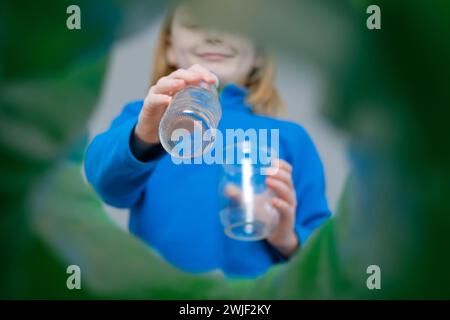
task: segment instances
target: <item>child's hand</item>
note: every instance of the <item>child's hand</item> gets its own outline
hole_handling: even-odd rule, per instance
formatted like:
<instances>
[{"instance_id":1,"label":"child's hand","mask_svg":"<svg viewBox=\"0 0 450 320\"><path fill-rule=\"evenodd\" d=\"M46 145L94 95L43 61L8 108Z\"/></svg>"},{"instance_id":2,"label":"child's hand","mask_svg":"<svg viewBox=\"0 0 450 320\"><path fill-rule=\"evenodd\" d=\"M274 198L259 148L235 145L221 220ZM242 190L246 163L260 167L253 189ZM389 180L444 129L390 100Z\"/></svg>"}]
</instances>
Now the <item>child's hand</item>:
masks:
<instances>
[{"instance_id":1,"label":"child's hand","mask_svg":"<svg viewBox=\"0 0 450 320\"><path fill-rule=\"evenodd\" d=\"M281 252L284 256L289 257L295 252L299 245L299 241L294 230L296 206L297 206L296 194L292 180L292 166L284 160L278 160L269 171L266 179L266 183L269 188L274 191L276 195L272 200L272 204L279 212L279 221L277 226L267 239L267 241Z\"/></svg>"},{"instance_id":2,"label":"child's hand","mask_svg":"<svg viewBox=\"0 0 450 320\"><path fill-rule=\"evenodd\" d=\"M283 160L277 160L270 169L267 170L268 177L266 179L266 183L269 189L273 191L276 195L271 200L271 204L276 208L279 213L279 220L277 225L270 235L267 237L267 241L276 248L286 257L291 256L299 246L299 241L294 231L295 215L297 202L296 195L292 180L292 166ZM229 184L225 186L224 195L239 205L242 201L242 190L233 184ZM266 210L266 203L265 199L268 195L257 195L262 198L254 200L255 205L254 210Z\"/></svg>"},{"instance_id":3,"label":"child's hand","mask_svg":"<svg viewBox=\"0 0 450 320\"><path fill-rule=\"evenodd\" d=\"M202 81L213 84L217 82L216 76L206 69L199 65L194 65L188 69L179 69L164 77L160 78L156 84L150 88L148 93L144 101L134 133L140 142L149 145L159 143L158 129L160 121L165 111L171 100L172 96L180 90L189 85L195 85Z\"/></svg>"}]
</instances>

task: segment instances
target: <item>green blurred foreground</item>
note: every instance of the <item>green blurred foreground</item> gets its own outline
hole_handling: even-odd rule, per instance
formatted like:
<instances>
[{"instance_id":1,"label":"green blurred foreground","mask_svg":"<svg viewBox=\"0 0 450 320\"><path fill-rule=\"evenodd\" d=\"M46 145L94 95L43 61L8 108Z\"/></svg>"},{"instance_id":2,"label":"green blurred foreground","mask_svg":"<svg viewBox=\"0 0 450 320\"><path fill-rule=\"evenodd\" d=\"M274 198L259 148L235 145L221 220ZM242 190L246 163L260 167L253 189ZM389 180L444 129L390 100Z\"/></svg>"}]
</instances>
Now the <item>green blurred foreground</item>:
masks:
<instances>
[{"instance_id":1,"label":"green blurred foreground","mask_svg":"<svg viewBox=\"0 0 450 320\"><path fill-rule=\"evenodd\" d=\"M81 172L82 150L75 144L83 134L86 122L97 100L107 65L108 54L114 41L140 29L162 10L162 2L117 1L78 1L82 12L82 31L70 31L65 28L67 1L21 4L9 0L0 3L0 131L0 187L2 208L0 218L0 298L11 298L301 298L450 298L450 162L448 148L448 121L450 114L450 5L447 1L340 1L272 1L260 0L256 16L254 1L217 2L221 10L211 10L210 18L220 22L220 16L233 16L239 27L273 44L295 58L307 58L327 73L329 100L324 111L328 118L346 130L352 137L351 159L352 173L336 216L323 226L290 262L276 267L258 280L227 280L219 272L193 276L173 268L132 236L120 230L102 211L100 201L83 180ZM382 30L370 31L365 26L367 16L365 9L370 4L378 4L382 11ZM80 265L82 272L82 290L68 290L66 269L69 264ZM368 290L366 268L373 264L381 266L381 290ZM258 22L271 21L269 30Z\"/></svg>"}]
</instances>

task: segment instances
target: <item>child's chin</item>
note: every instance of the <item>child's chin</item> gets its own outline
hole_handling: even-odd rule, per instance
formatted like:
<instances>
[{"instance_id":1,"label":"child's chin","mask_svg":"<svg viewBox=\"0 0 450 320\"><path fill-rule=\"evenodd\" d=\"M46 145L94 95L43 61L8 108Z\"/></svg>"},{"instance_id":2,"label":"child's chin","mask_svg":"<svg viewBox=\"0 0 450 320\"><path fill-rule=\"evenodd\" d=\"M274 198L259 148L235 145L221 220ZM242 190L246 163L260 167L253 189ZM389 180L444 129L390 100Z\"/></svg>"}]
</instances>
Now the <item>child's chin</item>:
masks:
<instances>
[{"instance_id":1,"label":"child's chin","mask_svg":"<svg viewBox=\"0 0 450 320\"><path fill-rule=\"evenodd\" d=\"M229 71L226 70L230 68L225 64L215 63L204 63L203 66L212 72L217 76L219 77L220 81L228 80L229 78Z\"/></svg>"},{"instance_id":2,"label":"child's chin","mask_svg":"<svg viewBox=\"0 0 450 320\"><path fill-rule=\"evenodd\" d=\"M210 70L215 72L218 73L224 73L224 69L225 70L228 68L229 64L224 60L216 60L218 61L212 60L203 60L198 64L202 65Z\"/></svg>"}]
</instances>

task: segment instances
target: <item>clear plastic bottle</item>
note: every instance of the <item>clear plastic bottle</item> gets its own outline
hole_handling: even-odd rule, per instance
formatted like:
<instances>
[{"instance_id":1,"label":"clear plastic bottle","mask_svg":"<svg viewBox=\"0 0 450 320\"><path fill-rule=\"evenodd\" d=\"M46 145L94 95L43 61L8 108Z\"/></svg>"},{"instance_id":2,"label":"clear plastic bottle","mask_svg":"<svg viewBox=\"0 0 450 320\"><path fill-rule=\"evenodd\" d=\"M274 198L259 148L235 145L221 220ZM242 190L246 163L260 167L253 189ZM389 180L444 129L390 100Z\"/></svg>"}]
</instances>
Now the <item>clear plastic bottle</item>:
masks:
<instances>
[{"instance_id":1,"label":"clear plastic bottle","mask_svg":"<svg viewBox=\"0 0 450 320\"><path fill-rule=\"evenodd\" d=\"M170 104L167 108L160 122L159 131L159 136L161 143L165 150L175 157L182 158L193 158L202 155L211 147L214 142L214 135L209 139L203 139L203 136L207 130L212 129L217 129L222 113L220 103L218 98L217 85L202 82L197 86L189 86L175 94ZM181 143L177 129L184 129L180 132L189 133L190 147L181 149L176 147L178 143ZM209 131L214 134L214 130ZM186 141L181 142L186 144Z\"/></svg>"},{"instance_id":2,"label":"clear plastic bottle","mask_svg":"<svg viewBox=\"0 0 450 320\"><path fill-rule=\"evenodd\" d=\"M269 236L276 227L279 220L279 212L272 204L272 200L276 194L266 185L267 170L272 167L274 160L278 158L278 152L266 145L261 145L256 141L240 141L240 142L227 145L224 150L227 160L222 166L220 183L219 184L219 195L220 219L224 228L225 234L231 238L244 241L255 241L263 239Z\"/></svg>"}]
</instances>

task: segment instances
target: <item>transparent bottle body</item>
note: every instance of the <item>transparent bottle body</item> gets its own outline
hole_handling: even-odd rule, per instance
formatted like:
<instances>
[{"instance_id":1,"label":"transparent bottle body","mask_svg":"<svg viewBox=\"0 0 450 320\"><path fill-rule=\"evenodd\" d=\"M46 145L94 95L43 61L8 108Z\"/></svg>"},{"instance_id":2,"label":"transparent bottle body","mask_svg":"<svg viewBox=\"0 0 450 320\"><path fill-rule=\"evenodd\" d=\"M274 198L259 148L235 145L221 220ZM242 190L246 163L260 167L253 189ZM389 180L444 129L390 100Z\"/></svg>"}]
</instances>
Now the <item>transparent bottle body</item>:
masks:
<instances>
[{"instance_id":1,"label":"transparent bottle body","mask_svg":"<svg viewBox=\"0 0 450 320\"><path fill-rule=\"evenodd\" d=\"M269 148L263 147L259 147L254 154L250 155L247 151L246 143L236 143L238 144L226 146L226 153L230 152L234 153L232 162L223 164L219 188L219 195L220 219L223 226L225 234L231 238L244 241L254 241L263 239L269 236L278 224L279 217L279 213L272 205L272 201L274 194L272 190L268 188L265 182L267 177L266 173L267 169L272 167L272 163L276 156ZM258 157L262 154L267 155L272 159L268 162L263 161ZM251 147L256 148L256 145Z\"/></svg>"},{"instance_id":2,"label":"transparent bottle body","mask_svg":"<svg viewBox=\"0 0 450 320\"><path fill-rule=\"evenodd\" d=\"M159 136L161 143L165 150L175 157L182 158L193 158L201 155L211 148L214 141L214 131L218 125L222 114L216 87L203 84L198 86L189 86L175 94L171 102L161 120L159 128ZM203 139L204 134L210 129L209 139ZM184 145L176 146L181 143ZM182 138L179 137L181 132Z\"/></svg>"}]
</instances>

